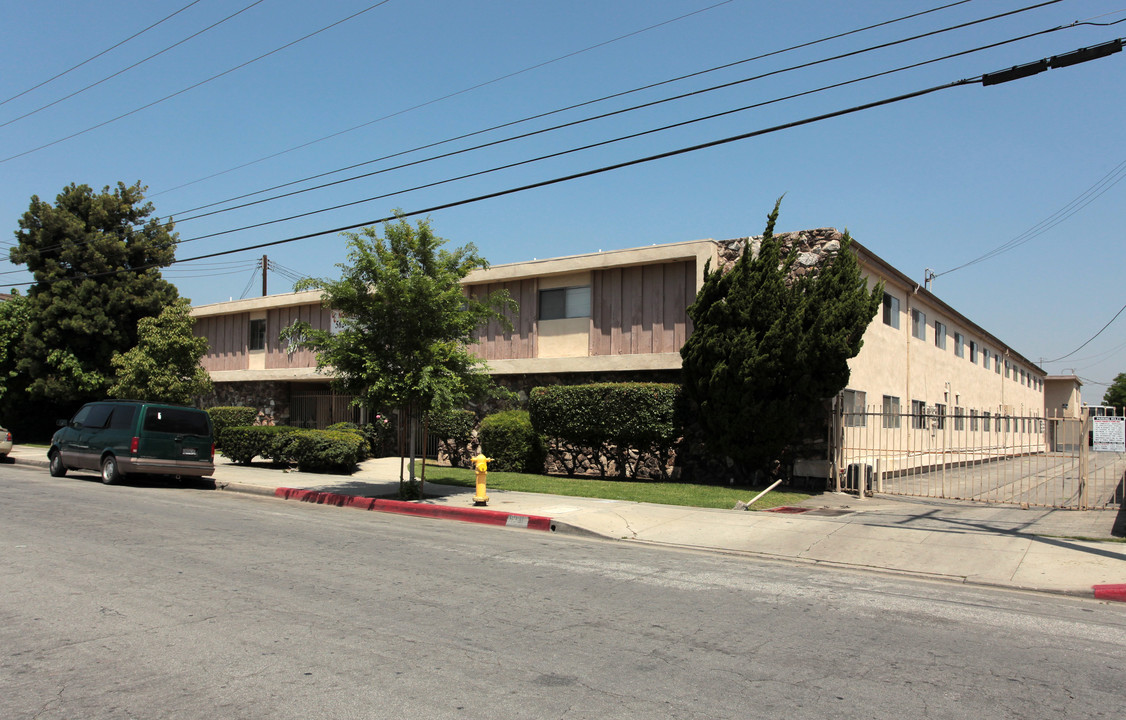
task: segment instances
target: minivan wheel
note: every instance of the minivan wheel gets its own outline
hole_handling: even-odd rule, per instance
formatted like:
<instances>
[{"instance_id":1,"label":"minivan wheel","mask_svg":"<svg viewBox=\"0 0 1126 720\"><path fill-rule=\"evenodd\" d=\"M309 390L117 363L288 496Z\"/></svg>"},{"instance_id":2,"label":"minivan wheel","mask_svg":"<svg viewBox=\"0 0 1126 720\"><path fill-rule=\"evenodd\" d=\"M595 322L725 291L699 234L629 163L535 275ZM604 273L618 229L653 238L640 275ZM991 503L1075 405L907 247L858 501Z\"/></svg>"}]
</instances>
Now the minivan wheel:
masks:
<instances>
[{"instance_id":1,"label":"minivan wheel","mask_svg":"<svg viewBox=\"0 0 1126 720\"><path fill-rule=\"evenodd\" d=\"M102 482L107 485L112 485L117 484L120 480L120 475L116 460L112 455L107 455L103 460L101 470Z\"/></svg>"},{"instance_id":2,"label":"minivan wheel","mask_svg":"<svg viewBox=\"0 0 1126 720\"><path fill-rule=\"evenodd\" d=\"M49 472L52 477L61 477L65 476L67 472L67 468L63 465L59 451L55 450L49 454Z\"/></svg>"}]
</instances>

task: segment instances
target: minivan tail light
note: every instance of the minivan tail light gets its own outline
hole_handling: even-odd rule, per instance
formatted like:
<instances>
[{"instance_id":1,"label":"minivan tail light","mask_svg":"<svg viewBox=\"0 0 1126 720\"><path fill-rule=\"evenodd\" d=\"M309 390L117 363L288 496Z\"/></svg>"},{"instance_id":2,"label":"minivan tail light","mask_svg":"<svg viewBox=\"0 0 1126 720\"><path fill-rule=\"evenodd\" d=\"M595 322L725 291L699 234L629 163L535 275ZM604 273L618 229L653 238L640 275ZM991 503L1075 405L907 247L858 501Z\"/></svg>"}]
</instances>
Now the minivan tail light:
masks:
<instances>
[{"instance_id":1,"label":"minivan tail light","mask_svg":"<svg viewBox=\"0 0 1126 720\"><path fill-rule=\"evenodd\" d=\"M215 446L214 441L211 445L211 461L214 462L215 452Z\"/></svg>"},{"instance_id":2,"label":"minivan tail light","mask_svg":"<svg viewBox=\"0 0 1126 720\"><path fill-rule=\"evenodd\" d=\"M139 449L139 437L134 436L131 441L130 449L130 453L134 455L138 453Z\"/></svg>"}]
</instances>

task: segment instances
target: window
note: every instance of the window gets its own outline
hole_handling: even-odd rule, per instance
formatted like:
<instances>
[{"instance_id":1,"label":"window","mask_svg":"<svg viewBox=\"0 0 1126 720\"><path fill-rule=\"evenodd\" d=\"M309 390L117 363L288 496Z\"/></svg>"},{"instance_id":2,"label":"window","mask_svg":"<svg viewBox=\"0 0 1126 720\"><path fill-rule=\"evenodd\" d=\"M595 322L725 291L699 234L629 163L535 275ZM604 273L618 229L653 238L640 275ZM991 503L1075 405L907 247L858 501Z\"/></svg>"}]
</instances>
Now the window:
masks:
<instances>
[{"instance_id":1,"label":"window","mask_svg":"<svg viewBox=\"0 0 1126 720\"><path fill-rule=\"evenodd\" d=\"M983 424L983 428L986 433L990 432L990 418L991 420L990 412L986 411L982 412Z\"/></svg>"},{"instance_id":2,"label":"window","mask_svg":"<svg viewBox=\"0 0 1126 720\"><path fill-rule=\"evenodd\" d=\"M947 332L945 324L935 320L934 326L935 340L935 346L942 350L946 350L946 332Z\"/></svg>"},{"instance_id":3,"label":"window","mask_svg":"<svg viewBox=\"0 0 1126 720\"><path fill-rule=\"evenodd\" d=\"M912 309L911 313L912 321L912 335L916 338L926 340L926 315L921 311Z\"/></svg>"},{"instance_id":4,"label":"window","mask_svg":"<svg viewBox=\"0 0 1126 720\"><path fill-rule=\"evenodd\" d=\"M896 329L900 328L899 311L899 299L885 292L883 296L883 320L884 324Z\"/></svg>"},{"instance_id":5,"label":"window","mask_svg":"<svg viewBox=\"0 0 1126 720\"><path fill-rule=\"evenodd\" d=\"M971 363L976 364L978 355L978 347L976 341L970 341L969 345L970 351L970 359Z\"/></svg>"},{"instance_id":6,"label":"window","mask_svg":"<svg viewBox=\"0 0 1126 720\"><path fill-rule=\"evenodd\" d=\"M999 414L995 416L995 428L996 432L1001 433L1002 419Z\"/></svg>"},{"instance_id":7,"label":"window","mask_svg":"<svg viewBox=\"0 0 1126 720\"><path fill-rule=\"evenodd\" d=\"M935 407L936 429L940 430L944 430L947 410L947 406L944 404L936 404Z\"/></svg>"},{"instance_id":8,"label":"window","mask_svg":"<svg viewBox=\"0 0 1126 720\"><path fill-rule=\"evenodd\" d=\"M957 357L965 357L965 343L963 335L960 333L954 333L955 347L955 353Z\"/></svg>"},{"instance_id":9,"label":"window","mask_svg":"<svg viewBox=\"0 0 1126 720\"><path fill-rule=\"evenodd\" d=\"M988 370L990 365L990 350L983 348L982 353L983 367Z\"/></svg>"},{"instance_id":10,"label":"window","mask_svg":"<svg viewBox=\"0 0 1126 720\"><path fill-rule=\"evenodd\" d=\"M1007 433L1012 431L1012 419L1007 415L1004 419L1004 431Z\"/></svg>"},{"instance_id":11,"label":"window","mask_svg":"<svg viewBox=\"0 0 1126 720\"><path fill-rule=\"evenodd\" d=\"M974 432L978 431L979 427L979 423L978 414L976 410L970 409L970 430Z\"/></svg>"},{"instance_id":12,"label":"window","mask_svg":"<svg viewBox=\"0 0 1126 720\"><path fill-rule=\"evenodd\" d=\"M897 397L884 395L882 400L883 416L883 428L900 428L900 399Z\"/></svg>"},{"instance_id":13,"label":"window","mask_svg":"<svg viewBox=\"0 0 1126 720\"><path fill-rule=\"evenodd\" d=\"M841 397L841 409L843 416L843 423L845 427L866 427L866 395L864 391L842 390Z\"/></svg>"},{"instance_id":14,"label":"window","mask_svg":"<svg viewBox=\"0 0 1126 720\"><path fill-rule=\"evenodd\" d=\"M912 429L926 429L926 407L924 401L912 400Z\"/></svg>"},{"instance_id":15,"label":"window","mask_svg":"<svg viewBox=\"0 0 1126 720\"><path fill-rule=\"evenodd\" d=\"M955 406L954 411L954 431L965 431L965 412L963 408Z\"/></svg>"},{"instance_id":16,"label":"window","mask_svg":"<svg viewBox=\"0 0 1126 720\"><path fill-rule=\"evenodd\" d=\"M539 291L539 319L544 320L589 317L591 310L591 293L590 286L572 287L543 290Z\"/></svg>"},{"instance_id":17,"label":"window","mask_svg":"<svg viewBox=\"0 0 1126 720\"><path fill-rule=\"evenodd\" d=\"M1020 381L1022 385L1026 385L1027 384L1026 379L1027 378L1026 373L1024 369L1020 369Z\"/></svg>"},{"instance_id":18,"label":"window","mask_svg":"<svg viewBox=\"0 0 1126 720\"><path fill-rule=\"evenodd\" d=\"M266 346L266 320L264 319L251 319L249 322L249 350L253 351L264 350Z\"/></svg>"},{"instance_id":19,"label":"window","mask_svg":"<svg viewBox=\"0 0 1126 720\"><path fill-rule=\"evenodd\" d=\"M1010 374L1011 366L1010 361L1006 360L1005 363L1005 377L1007 380L1010 376Z\"/></svg>"},{"instance_id":20,"label":"window","mask_svg":"<svg viewBox=\"0 0 1126 720\"><path fill-rule=\"evenodd\" d=\"M147 407L144 419L144 431L149 432L160 432L206 436L210 434L210 430L207 419L207 414L199 410L159 407Z\"/></svg>"},{"instance_id":21,"label":"window","mask_svg":"<svg viewBox=\"0 0 1126 720\"><path fill-rule=\"evenodd\" d=\"M999 354L994 357L994 367L996 374L1000 375L1001 371L1001 357Z\"/></svg>"},{"instance_id":22,"label":"window","mask_svg":"<svg viewBox=\"0 0 1126 720\"><path fill-rule=\"evenodd\" d=\"M138 406L127 404L115 406L109 424L109 428L119 430L128 430L133 428Z\"/></svg>"}]
</instances>

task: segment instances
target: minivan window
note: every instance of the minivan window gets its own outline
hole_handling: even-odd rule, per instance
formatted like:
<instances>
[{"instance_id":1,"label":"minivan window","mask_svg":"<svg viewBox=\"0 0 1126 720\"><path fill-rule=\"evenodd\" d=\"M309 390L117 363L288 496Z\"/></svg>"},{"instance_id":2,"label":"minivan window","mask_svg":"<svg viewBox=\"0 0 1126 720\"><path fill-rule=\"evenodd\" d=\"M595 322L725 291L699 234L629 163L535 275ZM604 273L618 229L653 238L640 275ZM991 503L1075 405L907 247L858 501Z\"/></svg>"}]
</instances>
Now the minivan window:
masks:
<instances>
[{"instance_id":1,"label":"minivan window","mask_svg":"<svg viewBox=\"0 0 1126 720\"><path fill-rule=\"evenodd\" d=\"M144 430L180 434L189 434L205 436L209 434L207 415L200 411L195 411L186 409L149 407L146 411L144 421Z\"/></svg>"},{"instance_id":2,"label":"minivan window","mask_svg":"<svg viewBox=\"0 0 1126 720\"><path fill-rule=\"evenodd\" d=\"M90 411L82 422L83 426L87 428L96 429L105 428L110 415L113 409L113 405L103 404L96 404L91 406Z\"/></svg>"},{"instance_id":3,"label":"minivan window","mask_svg":"<svg viewBox=\"0 0 1126 720\"><path fill-rule=\"evenodd\" d=\"M116 430L128 430L133 428L137 410L137 406L133 405L119 405L114 408L113 414L110 419L108 428Z\"/></svg>"}]
</instances>

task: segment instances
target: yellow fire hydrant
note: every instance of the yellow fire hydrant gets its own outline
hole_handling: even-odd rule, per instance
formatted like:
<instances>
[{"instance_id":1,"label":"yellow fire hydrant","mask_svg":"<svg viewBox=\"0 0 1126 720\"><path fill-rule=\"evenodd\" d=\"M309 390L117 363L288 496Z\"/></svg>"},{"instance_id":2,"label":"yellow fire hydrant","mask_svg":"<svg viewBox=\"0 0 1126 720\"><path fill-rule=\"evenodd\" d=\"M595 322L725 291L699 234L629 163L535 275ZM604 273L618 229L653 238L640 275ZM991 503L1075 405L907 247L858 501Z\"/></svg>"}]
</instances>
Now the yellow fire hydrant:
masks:
<instances>
[{"instance_id":1,"label":"yellow fire hydrant","mask_svg":"<svg viewBox=\"0 0 1126 720\"><path fill-rule=\"evenodd\" d=\"M479 453L478 455L472 458L476 471L476 493L474 499L474 505L486 505L489 499L486 493L487 474L488 470L487 464L494 459L486 457L483 453Z\"/></svg>"}]
</instances>

